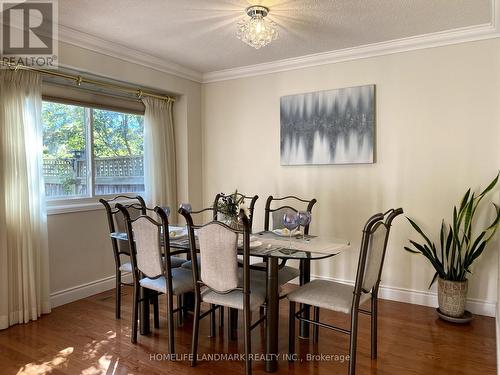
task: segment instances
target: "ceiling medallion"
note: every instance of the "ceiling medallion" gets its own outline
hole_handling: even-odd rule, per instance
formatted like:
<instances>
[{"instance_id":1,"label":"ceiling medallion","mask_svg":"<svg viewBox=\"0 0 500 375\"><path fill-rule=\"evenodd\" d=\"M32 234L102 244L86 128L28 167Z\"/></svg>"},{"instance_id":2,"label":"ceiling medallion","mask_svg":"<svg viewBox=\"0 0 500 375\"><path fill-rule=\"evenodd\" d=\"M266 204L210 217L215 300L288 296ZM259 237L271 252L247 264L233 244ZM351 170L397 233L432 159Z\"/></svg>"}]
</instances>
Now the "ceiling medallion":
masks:
<instances>
[{"instance_id":1,"label":"ceiling medallion","mask_svg":"<svg viewBox=\"0 0 500 375\"><path fill-rule=\"evenodd\" d=\"M278 39L278 31L276 23L270 20L265 19L269 12L268 7L258 6L249 6L245 11L250 18L246 18L239 21L237 25L237 32L236 34L237 38L256 49L260 49L268 44L272 41Z\"/></svg>"}]
</instances>

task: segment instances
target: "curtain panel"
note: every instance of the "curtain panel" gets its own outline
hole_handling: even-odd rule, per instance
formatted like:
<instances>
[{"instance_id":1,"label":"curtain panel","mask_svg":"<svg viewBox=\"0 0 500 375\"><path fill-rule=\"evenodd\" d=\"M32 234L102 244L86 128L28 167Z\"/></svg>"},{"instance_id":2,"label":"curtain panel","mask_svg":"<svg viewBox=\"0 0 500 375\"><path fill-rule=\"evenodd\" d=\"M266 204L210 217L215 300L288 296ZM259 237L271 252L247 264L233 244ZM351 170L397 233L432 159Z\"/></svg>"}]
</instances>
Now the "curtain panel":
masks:
<instances>
[{"instance_id":1,"label":"curtain panel","mask_svg":"<svg viewBox=\"0 0 500 375\"><path fill-rule=\"evenodd\" d=\"M47 222L42 171L42 156L41 89L41 77L34 72L22 71L0 70L0 330L18 323L26 323L31 320L36 320L41 314L50 312L47 228Z\"/></svg>"},{"instance_id":2,"label":"curtain panel","mask_svg":"<svg viewBox=\"0 0 500 375\"><path fill-rule=\"evenodd\" d=\"M178 208L177 195L176 161L173 116L173 102L146 96L143 100L145 106L144 125L144 142L145 146L144 155L145 186L147 203L151 206L168 206L171 210L171 215L175 216Z\"/></svg>"}]
</instances>

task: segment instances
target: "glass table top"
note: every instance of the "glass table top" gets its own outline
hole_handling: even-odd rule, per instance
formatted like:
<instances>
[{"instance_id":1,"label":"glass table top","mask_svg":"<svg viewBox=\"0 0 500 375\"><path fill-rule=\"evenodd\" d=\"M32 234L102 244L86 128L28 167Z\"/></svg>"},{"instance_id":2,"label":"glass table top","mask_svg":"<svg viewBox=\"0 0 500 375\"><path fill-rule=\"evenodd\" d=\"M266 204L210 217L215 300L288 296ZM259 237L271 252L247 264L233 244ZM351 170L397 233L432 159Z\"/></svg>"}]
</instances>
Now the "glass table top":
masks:
<instances>
[{"instance_id":1,"label":"glass table top","mask_svg":"<svg viewBox=\"0 0 500 375\"><path fill-rule=\"evenodd\" d=\"M264 258L271 257L275 257L283 259L321 259L331 257L351 247L349 241L325 236L312 236L308 235L303 239L301 235L289 237L287 236L281 236L269 231L263 231L250 235L250 255ZM178 234L179 228L186 228L179 226L169 226L170 233L175 231L176 237L170 237L170 245L172 248L189 250L189 240L186 232ZM111 237L121 240L128 240L127 233L116 232L111 234ZM242 253L242 241L240 238L239 245L239 252Z\"/></svg>"}]
</instances>

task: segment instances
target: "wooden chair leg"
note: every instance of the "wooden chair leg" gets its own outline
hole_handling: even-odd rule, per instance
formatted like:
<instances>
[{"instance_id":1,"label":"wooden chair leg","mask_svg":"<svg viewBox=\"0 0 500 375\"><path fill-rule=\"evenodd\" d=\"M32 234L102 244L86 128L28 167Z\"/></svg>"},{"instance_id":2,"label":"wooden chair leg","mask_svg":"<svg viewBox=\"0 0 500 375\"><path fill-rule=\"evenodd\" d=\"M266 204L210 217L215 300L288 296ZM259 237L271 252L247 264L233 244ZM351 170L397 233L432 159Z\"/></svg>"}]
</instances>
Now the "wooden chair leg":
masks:
<instances>
[{"instance_id":1,"label":"wooden chair leg","mask_svg":"<svg viewBox=\"0 0 500 375\"><path fill-rule=\"evenodd\" d=\"M252 366L250 354L251 354L251 332L250 328L251 324L251 313L250 309L245 309L244 312L244 320L245 330L244 334L245 344L244 342L245 350L245 374L247 375L251 375L252 373Z\"/></svg>"},{"instance_id":2,"label":"wooden chair leg","mask_svg":"<svg viewBox=\"0 0 500 375\"><path fill-rule=\"evenodd\" d=\"M371 306L371 358L376 360L377 356L377 334L378 326L377 328L378 314L378 299L376 295L372 295Z\"/></svg>"},{"instance_id":3,"label":"wooden chair leg","mask_svg":"<svg viewBox=\"0 0 500 375\"><path fill-rule=\"evenodd\" d=\"M174 327L173 300L173 296L169 293L168 292L166 296L167 298L167 307L168 323L167 321L168 327L168 346L169 354L175 354L174 341Z\"/></svg>"},{"instance_id":4,"label":"wooden chair leg","mask_svg":"<svg viewBox=\"0 0 500 375\"><path fill-rule=\"evenodd\" d=\"M238 310L233 308L229 308L229 312L228 325L229 325L228 334L230 340L237 340L237 336L238 318Z\"/></svg>"},{"instance_id":5,"label":"wooden chair leg","mask_svg":"<svg viewBox=\"0 0 500 375\"><path fill-rule=\"evenodd\" d=\"M216 311L215 310L210 313L210 330L209 337L215 337L216 335L216 315ZM216 307L216 305L212 304L210 304L210 308L212 309Z\"/></svg>"},{"instance_id":6,"label":"wooden chair leg","mask_svg":"<svg viewBox=\"0 0 500 375\"><path fill-rule=\"evenodd\" d=\"M151 295L153 306L154 323L154 327L155 329L159 329L160 328L159 309L159 304L158 299L159 297L158 293L155 293Z\"/></svg>"},{"instance_id":7,"label":"wooden chair leg","mask_svg":"<svg viewBox=\"0 0 500 375\"><path fill-rule=\"evenodd\" d=\"M224 309L225 309L222 305L219 309L219 327L222 328L224 327Z\"/></svg>"},{"instance_id":8,"label":"wooden chair leg","mask_svg":"<svg viewBox=\"0 0 500 375\"><path fill-rule=\"evenodd\" d=\"M192 356L191 361L191 366L196 366L197 359L198 339L199 332L200 310L200 302L198 297L195 298L194 311L194 316L192 336L192 347L191 352Z\"/></svg>"},{"instance_id":9,"label":"wooden chair leg","mask_svg":"<svg viewBox=\"0 0 500 375\"><path fill-rule=\"evenodd\" d=\"M358 309L356 307L351 313L351 330L350 335L349 358L349 375L355 375L356 362L357 340L358 313Z\"/></svg>"},{"instance_id":10,"label":"wooden chair leg","mask_svg":"<svg viewBox=\"0 0 500 375\"><path fill-rule=\"evenodd\" d=\"M115 318L120 320L121 316L121 272L118 268L116 271L115 284Z\"/></svg>"},{"instance_id":11,"label":"wooden chair leg","mask_svg":"<svg viewBox=\"0 0 500 375\"><path fill-rule=\"evenodd\" d=\"M177 296L177 307L178 311L177 314L177 323L178 327L182 327L183 325L184 320L183 301L183 296L184 295L180 294L178 295Z\"/></svg>"},{"instance_id":12,"label":"wooden chair leg","mask_svg":"<svg viewBox=\"0 0 500 375\"><path fill-rule=\"evenodd\" d=\"M289 304L289 353L288 360L289 362L293 362L293 357L295 353L295 315L296 303L291 301Z\"/></svg>"},{"instance_id":13,"label":"wooden chair leg","mask_svg":"<svg viewBox=\"0 0 500 375\"><path fill-rule=\"evenodd\" d=\"M313 327L313 341L314 343L318 343L319 339L319 325L314 324ZM319 322L319 307L315 306L314 307L314 316L313 320L316 322Z\"/></svg>"},{"instance_id":14,"label":"wooden chair leg","mask_svg":"<svg viewBox=\"0 0 500 375\"><path fill-rule=\"evenodd\" d=\"M134 285L133 307L132 320L131 329L132 327L131 338L131 342L135 344L137 341L138 318L139 308L139 300L140 294L139 296L140 291L138 286Z\"/></svg>"}]
</instances>

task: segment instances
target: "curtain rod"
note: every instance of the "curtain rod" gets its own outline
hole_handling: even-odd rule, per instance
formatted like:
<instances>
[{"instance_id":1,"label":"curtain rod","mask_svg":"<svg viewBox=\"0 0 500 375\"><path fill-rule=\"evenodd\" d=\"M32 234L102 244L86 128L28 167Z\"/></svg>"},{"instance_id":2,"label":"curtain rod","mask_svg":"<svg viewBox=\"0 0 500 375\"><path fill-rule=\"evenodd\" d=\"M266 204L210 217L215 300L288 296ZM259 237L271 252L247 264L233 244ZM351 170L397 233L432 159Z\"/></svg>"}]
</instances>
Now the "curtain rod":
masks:
<instances>
[{"instance_id":1,"label":"curtain rod","mask_svg":"<svg viewBox=\"0 0 500 375\"><path fill-rule=\"evenodd\" d=\"M17 69L32 71L42 74L58 77L74 81L77 86L79 86L83 83L87 83L95 86L99 86L112 89L118 91L134 94L140 99L145 96L147 96L165 100L168 102L174 102L175 98L165 95L161 95L146 91L140 88L135 88L119 85L97 80L86 78L80 75L74 75L48 70L30 67L20 64L16 64L1 60L0 59L0 64L7 66L12 70L19 70Z\"/></svg>"}]
</instances>

